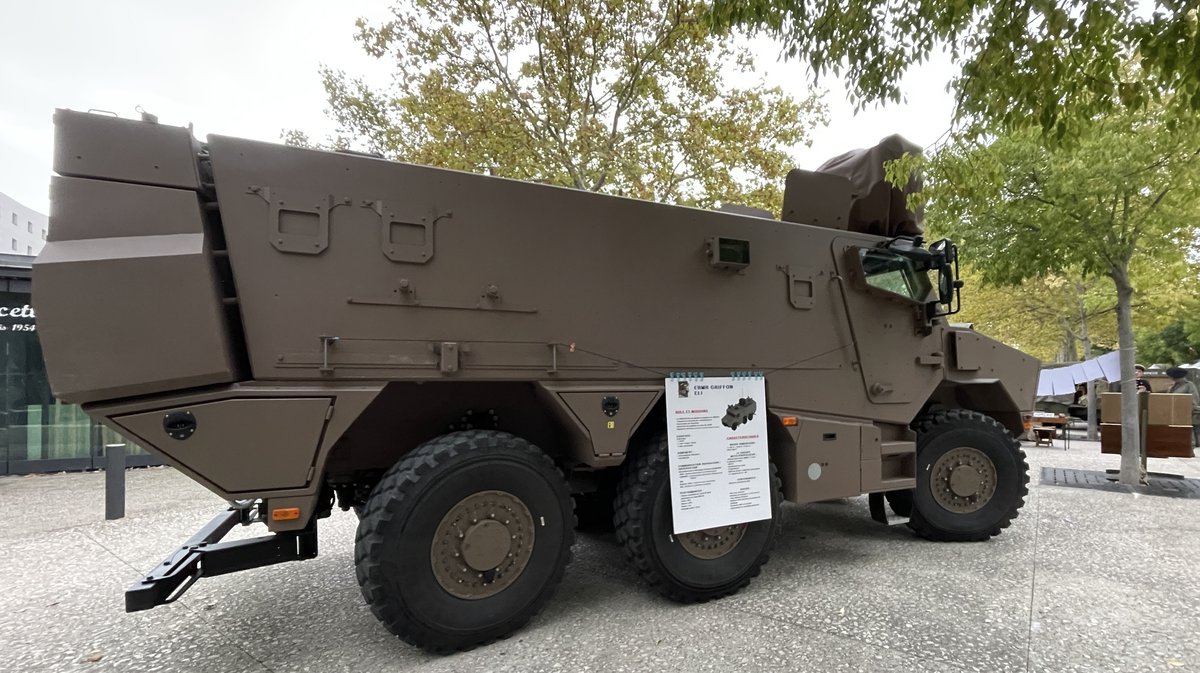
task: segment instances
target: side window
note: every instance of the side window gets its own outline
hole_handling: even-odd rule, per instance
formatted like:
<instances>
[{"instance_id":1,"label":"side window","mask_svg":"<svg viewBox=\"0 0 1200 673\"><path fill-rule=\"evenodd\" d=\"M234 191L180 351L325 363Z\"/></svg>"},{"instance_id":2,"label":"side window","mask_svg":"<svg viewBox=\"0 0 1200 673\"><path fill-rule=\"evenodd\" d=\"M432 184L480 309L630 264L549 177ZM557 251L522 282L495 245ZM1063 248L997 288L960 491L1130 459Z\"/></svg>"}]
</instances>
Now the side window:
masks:
<instances>
[{"instance_id":1,"label":"side window","mask_svg":"<svg viewBox=\"0 0 1200 673\"><path fill-rule=\"evenodd\" d=\"M933 286L926 271L917 271L913 260L886 249L859 249L859 255L865 281L868 286L919 303L924 303L929 301Z\"/></svg>"}]
</instances>

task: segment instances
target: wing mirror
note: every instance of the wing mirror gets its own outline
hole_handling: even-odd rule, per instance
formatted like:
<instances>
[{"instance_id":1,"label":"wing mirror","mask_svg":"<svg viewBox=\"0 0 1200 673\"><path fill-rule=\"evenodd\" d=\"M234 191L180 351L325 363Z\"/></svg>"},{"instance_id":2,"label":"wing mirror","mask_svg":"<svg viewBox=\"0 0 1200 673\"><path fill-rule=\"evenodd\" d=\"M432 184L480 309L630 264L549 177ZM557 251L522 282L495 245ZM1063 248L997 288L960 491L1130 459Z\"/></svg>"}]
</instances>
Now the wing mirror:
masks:
<instances>
[{"instance_id":1,"label":"wing mirror","mask_svg":"<svg viewBox=\"0 0 1200 673\"><path fill-rule=\"evenodd\" d=\"M938 276L938 293L937 306L930 306L931 313L937 315L950 315L958 312L961 307L961 289L964 283L958 276L958 261L956 245L948 239L943 239L931 244L928 248L934 259L930 269L936 269Z\"/></svg>"}]
</instances>

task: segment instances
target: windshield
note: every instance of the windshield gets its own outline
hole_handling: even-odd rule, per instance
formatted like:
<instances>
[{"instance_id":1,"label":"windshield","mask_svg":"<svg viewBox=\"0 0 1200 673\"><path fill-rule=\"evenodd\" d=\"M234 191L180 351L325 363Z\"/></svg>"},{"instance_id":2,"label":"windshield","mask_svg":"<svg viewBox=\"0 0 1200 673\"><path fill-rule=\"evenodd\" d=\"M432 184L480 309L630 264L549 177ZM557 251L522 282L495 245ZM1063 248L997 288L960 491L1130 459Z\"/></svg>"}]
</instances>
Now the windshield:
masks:
<instances>
[{"instance_id":1,"label":"windshield","mask_svg":"<svg viewBox=\"0 0 1200 673\"><path fill-rule=\"evenodd\" d=\"M872 249L860 249L859 253L866 283L871 286L922 304L928 300L933 287L926 271L918 271L913 260L886 249L874 248Z\"/></svg>"}]
</instances>

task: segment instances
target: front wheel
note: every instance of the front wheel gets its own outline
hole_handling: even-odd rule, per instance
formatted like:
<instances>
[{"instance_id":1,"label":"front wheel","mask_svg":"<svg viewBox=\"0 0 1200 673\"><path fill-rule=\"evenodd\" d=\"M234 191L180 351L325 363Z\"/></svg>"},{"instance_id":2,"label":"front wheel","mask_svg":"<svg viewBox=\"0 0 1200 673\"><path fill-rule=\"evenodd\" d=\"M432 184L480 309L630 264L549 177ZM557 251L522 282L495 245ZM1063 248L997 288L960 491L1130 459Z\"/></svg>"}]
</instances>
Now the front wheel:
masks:
<instances>
[{"instance_id":1,"label":"front wheel","mask_svg":"<svg viewBox=\"0 0 1200 673\"><path fill-rule=\"evenodd\" d=\"M952 541L970 541L985 540L998 534L1016 518L1028 492L1028 467L1019 444L1005 428L992 418L974 411L951 409L931 414L917 421L916 486L912 492L909 526L916 534L931 540Z\"/></svg>"},{"instance_id":2,"label":"front wheel","mask_svg":"<svg viewBox=\"0 0 1200 673\"><path fill-rule=\"evenodd\" d=\"M667 598L684 603L702 602L736 593L760 573L780 528L781 487L774 466L770 465L771 519L708 529L676 535L673 531L667 436L663 433L625 464L618 486L614 520L617 537L628 558L645 581Z\"/></svg>"},{"instance_id":3,"label":"front wheel","mask_svg":"<svg viewBox=\"0 0 1200 673\"><path fill-rule=\"evenodd\" d=\"M567 485L554 463L534 445L506 433L480 430L451 433L422 444L388 471L371 494L359 524L355 548L356 573L364 597L373 612L392 633L413 644L435 653L472 647L505 636L526 623L548 599L561 580L574 541L572 504Z\"/></svg>"}]
</instances>

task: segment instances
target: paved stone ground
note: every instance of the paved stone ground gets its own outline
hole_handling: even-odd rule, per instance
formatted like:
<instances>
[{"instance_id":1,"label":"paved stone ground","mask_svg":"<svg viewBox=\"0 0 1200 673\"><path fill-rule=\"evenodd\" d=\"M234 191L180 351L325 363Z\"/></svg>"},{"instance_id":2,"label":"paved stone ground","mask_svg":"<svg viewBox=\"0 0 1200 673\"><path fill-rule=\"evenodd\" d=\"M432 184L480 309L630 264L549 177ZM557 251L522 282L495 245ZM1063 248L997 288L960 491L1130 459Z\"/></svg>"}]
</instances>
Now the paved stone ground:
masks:
<instances>
[{"instance_id":1,"label":"paved stone ground","mask_svg":"<svg viewBox=\"0 0 1200 673\"><path fill-rule=\"evenodd\" d=\"M1101 456L1095 443L1073 442L1070 450L1026 447L1031 465L1030 497L1013 527L988 543L942 544L914 539L903 526L884 527L870 521L865 498L785 508L784 532L762 576L737 596L701 606L678 606L649 593L629 569L611 536L583 535L559 593L531 624L506 641L448 657L429 656L388 635L363 604L352 571L353 514L337 512L321 527L319 558L200 581L176 604L136 614L122 613L124 588L220 510L223 503L169 468L131 471L127 519L104 522L102 473L0 478L0 671L197 671L225 673L279 671L721 671L1200 671L1200 501L1040 485L1043 466L1098 470L1118 465L1116 456ZM1200 477L1200 459L1151 461L1150 469Z\"/></svg>"}]
</instances>

